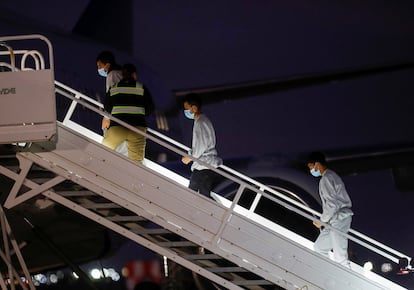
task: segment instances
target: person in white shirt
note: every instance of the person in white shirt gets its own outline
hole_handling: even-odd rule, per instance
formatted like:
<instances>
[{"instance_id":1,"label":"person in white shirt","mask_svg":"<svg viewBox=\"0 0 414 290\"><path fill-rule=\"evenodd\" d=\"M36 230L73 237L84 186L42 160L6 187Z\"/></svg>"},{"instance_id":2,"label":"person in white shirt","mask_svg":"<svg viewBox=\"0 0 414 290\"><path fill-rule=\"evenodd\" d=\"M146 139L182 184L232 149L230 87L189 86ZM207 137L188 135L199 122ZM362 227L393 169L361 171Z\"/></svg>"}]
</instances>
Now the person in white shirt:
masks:
<instances>
[{"instance_id":1,"label":"person in white shirt","mask_svg":"<svg viewBox=\"0 0 414 290\"><path fill-rule=\"evenodd\" d=\"M322 204L322 214L320 220L313 221L314 225L320 229L320 233L314 244L315 251L329 257L329 252L333 250L333 259L337 262L347 267L351 267L348 257L348 238L340 233L347 233L351 225L353 213L351 209L352 203L342 180L335 172L328 168L324 155L320 152L312 152L309 157L307 165L312 175L316 177L321 177L319 184L319 192ZM330 225L334 230L322 226L321 222Z\"/></svg>"},{"instance_id":2,"label":"person in white shirt","mask_svg":"<svg viewBox=\"0 0 414 290\"><path fill-rule=\"evenodd\" d=\"M216 148L216 137L214 128L208 117L202 113L201 109L202 103L199 95L193 93L185 96L183 100L184 113L187 118L194 120L192 140L192 147L190 155L216 168L222 164L222 160L218 155ZM203 195L211 198L210 193L212 189L220 179L221 176L207 167L194 160L191 167L192 175L191 173L189 188L199 192ZM185 164L189 164L192 160L189 156L184 156L181 161Z\"/></svg>"}]
</instances>

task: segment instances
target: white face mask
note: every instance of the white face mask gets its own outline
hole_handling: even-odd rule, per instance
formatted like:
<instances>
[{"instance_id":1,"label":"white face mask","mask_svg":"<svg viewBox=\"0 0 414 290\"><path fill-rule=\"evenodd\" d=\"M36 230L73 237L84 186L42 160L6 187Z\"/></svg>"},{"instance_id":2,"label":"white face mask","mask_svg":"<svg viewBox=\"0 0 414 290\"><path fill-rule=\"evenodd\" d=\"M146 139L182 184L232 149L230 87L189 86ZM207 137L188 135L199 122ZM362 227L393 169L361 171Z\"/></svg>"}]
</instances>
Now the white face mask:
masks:
<instances>
[{"instance_id":1,"label":"white face mask","mask_svg":"<svg viewBox=\"0 0 414 290\"><path fill-rule=\"evenodd\" d=\"M184 110L184 115L189 119L194 119L194 113L190 113L192 112L189 110Z\"/></svg>"},{"instance_id":2,"label":"white face mask","mask_svg":"<svg viewBox=\"0 0 414 290\"><path fill-rule=\"evenodd\" d=\"M311 174L315 177L320 177L321 175L321 174L320 170L315 170L313 167L310 171Z\"/></svg>"},{"instance_id":3,"label":"white face mask","mask_svg":"<svg viewBox=\"0 0 414 290\"><path fill-rule=\"evenodd\" d=\"M98 74L103 77L107 77L107 72L103 69L105 68L102 68L98 69Z\"/></svg>"}]
</instances>

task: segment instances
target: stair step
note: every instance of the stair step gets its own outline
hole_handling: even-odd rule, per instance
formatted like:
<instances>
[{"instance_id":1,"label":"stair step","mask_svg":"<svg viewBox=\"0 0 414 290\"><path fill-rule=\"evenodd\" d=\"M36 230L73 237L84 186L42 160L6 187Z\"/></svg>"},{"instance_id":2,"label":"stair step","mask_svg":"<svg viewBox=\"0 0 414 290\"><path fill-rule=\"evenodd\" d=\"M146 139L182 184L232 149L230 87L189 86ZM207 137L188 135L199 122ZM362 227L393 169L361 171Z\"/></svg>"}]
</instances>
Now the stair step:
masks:
<instances>
[{"instance_id":1,"label":"stair step","mask_svg":"<svg viewBox=\"0 0 414 290\"><path fill-rule=\"evenodd\" d=\"M89 204L81 203L82 206L87 209L111 209L120 208L122 207L117 204L113 203L93 203Z\"/></svg>"},{"instance_id":2,"label":"stair step","mask_svg":"<svg viewBox=\"0 0 414 290\"><path fill-rule=\"evenodd\" d=\"M146 221L146 219L142 217L138 216L110 216L106 218L114 222L133 222Z\"/></svg>"},{"instance_id":3,"label":"stair step","mask_svg":"<svg viewBox=\"0 0 414 290\"><path fill-rule=\"evenodd\" d=\"M262 280L261 279L257 280L236 280L231 282L233 283L240 286L250 286L267 285L274 285L274 284L266 280Z\"/></svg>"},{"instance_id":4,"label":"stair step","mask_svg":"<svg viewBox=\"0 0 414 290\"><path fill-rule=\"evenodd\" d=\"M240 267L210 267L205 269L207 270L214 273L223 273L240 272L249 272L245 269Z\"/></svg>"},{"instance_id":5,"label":"stair step","mask_svg":"<svg viewBox=\"0 0 414 290\"><path fill-rule=\"evenodd\" d=\"M195 254L193 255L184 255L183 258L185 258L187 260L219 260L223 259L223 258L215 254Z\"/></svg>"},{"instance_id":6,"label":"stair step","mask_svg":"<svg viewBox=\"0 0 414 290\"><path fill-rule=\"evenodd\" d=\"M167 230L162 228L157 228L159 229L132 229L131 231L134 233L141 235L147 234L152 235L167 234L171 232Z\"/></svg>"},{"instance_id":7,"label":"stair step","mask_svg":"<svg viewBox=\"0 0 414 290\"><path fill-rule=\"evenodd\" d=\"M192 243L194 242L186 241L169 241L167 242L163 242L157 243L159 246L171 248L172 247L196 247L199 245Z\"/></svg>"},{"instance_id":8,"label":"stair step","mask_svg":"<svg viewBox=\"0 0 414 290\"><path fill-rule=\"evenodd\" d=\"M76 190L72 191L57 191L58 194L64 197L81 197L92 196L96 195L96 194L90 191L86 190Z\"/></svg>"}]
</instances>

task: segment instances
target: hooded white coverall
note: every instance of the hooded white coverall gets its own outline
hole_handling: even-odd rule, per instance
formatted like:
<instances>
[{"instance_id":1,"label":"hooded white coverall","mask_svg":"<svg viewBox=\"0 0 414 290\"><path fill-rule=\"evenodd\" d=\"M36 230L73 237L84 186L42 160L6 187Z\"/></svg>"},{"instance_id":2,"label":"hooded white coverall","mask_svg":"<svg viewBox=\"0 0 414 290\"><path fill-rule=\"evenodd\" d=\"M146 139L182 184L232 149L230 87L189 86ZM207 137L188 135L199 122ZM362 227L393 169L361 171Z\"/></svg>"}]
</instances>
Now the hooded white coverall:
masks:
<instances>
[{"instance_id":1,"label":"hooded white coverall","mask_svg":"<svg viewBox=\"0 0 414 290\"><path fill-rule=\"evenodd\" d=\"M349 231L351 225L353 212L351 211L352 203L342 180L334 171L327 169L323 174L319 184L319 192L322 203L322 212L321 221L330 225L341 232L346 233ZM329 257L329 252L333 249L333 259L337 262L345 266L349 267L348 252L348 239L343 235L327 228L323 228L314 244L315 251Z\"/></svg>"}]
</instances>

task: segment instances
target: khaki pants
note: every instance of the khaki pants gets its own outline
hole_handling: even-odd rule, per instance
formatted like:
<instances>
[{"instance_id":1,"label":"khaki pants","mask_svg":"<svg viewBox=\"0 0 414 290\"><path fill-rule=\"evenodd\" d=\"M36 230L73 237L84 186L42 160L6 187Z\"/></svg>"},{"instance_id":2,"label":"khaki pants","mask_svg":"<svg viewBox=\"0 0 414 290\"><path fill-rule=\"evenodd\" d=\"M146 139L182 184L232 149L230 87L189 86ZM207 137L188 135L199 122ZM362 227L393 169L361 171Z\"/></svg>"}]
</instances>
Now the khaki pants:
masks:
<instances>
[{"instance_id":1,"label":"khaki pants","mask_svg":"<svg viewBox=\"0 0 414 290\"><path fill-rule=\"evenodd\" d=\"M138 162L142 162L145 156L145 152L146 138L142 135L126 128L121 126L113 126L108 129L104 138L102 144L114 150L124 141L128 142L127 143L128 153L128 157L133 160ZM146 128L137 126L136 128L146 133Z\"/></svg>"}]
</instances>

